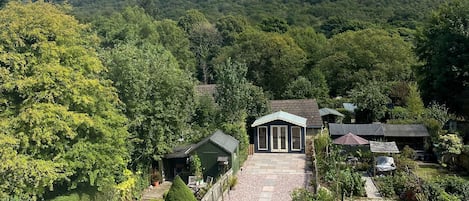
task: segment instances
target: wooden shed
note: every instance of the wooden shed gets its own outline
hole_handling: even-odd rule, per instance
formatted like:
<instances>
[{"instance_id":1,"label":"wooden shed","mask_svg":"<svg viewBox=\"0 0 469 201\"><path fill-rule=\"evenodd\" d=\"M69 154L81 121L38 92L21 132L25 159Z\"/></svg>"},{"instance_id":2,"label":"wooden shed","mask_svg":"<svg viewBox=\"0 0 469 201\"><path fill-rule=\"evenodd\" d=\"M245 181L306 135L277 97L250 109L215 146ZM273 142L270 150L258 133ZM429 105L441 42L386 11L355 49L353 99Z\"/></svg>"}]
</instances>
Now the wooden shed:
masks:
<instances>
[{"instance_id":1,"label":"wooden shed","mask_svg":"<svg viewBox=\"0 0 469 201\"><path fill-rule=\"evenodd\" d=\"M197 154L200 159L203 171L204 179L208 176L215 178L231 168L236 172L239 168L239 141L233 137L224 133L220 130L219 130L195 144L177 147L174 149L172 153L168 154L164 157L164 162L165 178L171 179L178 175L180 175L184 179L191 174L189 169L190 165L191 156Z\"/></svg>"}]
</instances>

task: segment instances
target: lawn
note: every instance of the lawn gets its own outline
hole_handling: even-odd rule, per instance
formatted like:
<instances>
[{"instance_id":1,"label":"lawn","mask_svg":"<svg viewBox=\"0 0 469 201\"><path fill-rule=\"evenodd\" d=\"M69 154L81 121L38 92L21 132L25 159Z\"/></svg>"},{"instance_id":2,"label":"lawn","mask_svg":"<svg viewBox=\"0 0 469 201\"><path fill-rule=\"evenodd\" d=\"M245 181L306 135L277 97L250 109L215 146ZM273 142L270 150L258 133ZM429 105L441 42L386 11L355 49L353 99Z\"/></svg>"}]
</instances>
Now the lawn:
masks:
<instances>
[{"instance_id":1,"label":"lawn","mask_svg":"<svg viewBox=\"0 0 469 201\"><path fill-rule=\"evenodd\" d=\"M469 177L466 173L466 175L461 175L457 173L453 172L451 172L443 168L439 165L438 164L424 165L420 164L415 171L416 175L425 180L427 180L438 177L438 176L442 177L443 176L455 175L465 179L465 180L469 181Z\"/></svg>"}]
</instances>

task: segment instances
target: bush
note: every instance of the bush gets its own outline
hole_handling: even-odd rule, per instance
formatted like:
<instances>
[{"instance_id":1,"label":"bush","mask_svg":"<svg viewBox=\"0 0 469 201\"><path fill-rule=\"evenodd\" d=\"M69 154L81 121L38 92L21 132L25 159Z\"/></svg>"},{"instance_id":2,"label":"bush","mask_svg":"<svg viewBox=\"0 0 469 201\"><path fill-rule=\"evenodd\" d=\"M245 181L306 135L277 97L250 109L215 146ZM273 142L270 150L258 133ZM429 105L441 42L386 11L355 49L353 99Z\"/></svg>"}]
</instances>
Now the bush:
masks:
<instances>
[{"instance_id":1,"label":"bush","mask_svg":"<svg viewBox=\"0 0 469 201\"><path fill-rule=\"evenodd\" d=\"M341 183L342 189L345 193L346 196L361 196L365 194L365 187L364 189L365 182L362 178L361 174L356 172L353 172L349 169L348 169L340 171L337 180Z\"/></svg>"},{"instance_id":2,"label":"bush","mask_svg":"<svg viewBox=\"0 0 469 201\"><path fill-rule=\"evenodd\" d=\"M391 197L395 196L394 186L394 182L392 176L382 176L384 177L379 177L375 178L375 182L379 190L379 192L382 196L387 197Z\"/></svg>"},{"instance_id":3,"label":"bush","mask_svg":"<svg viewBox=\"0 0 469 201\"><path fill-rule=\"evenodd\" d=\"M196 199L194 195L191 191L182 180L179 176L176 176L170 189L165 199L165 201L196 201Z\"/></svg>"},{"instance_id":4,"label":"bush","mask_svg":"<svg viewBox=\"0 0 469 201\"><path fill-rule=\"evenodd\" d=\"M313 193L303 188L295 188L291 194L292 200L293 201L334 201L334 197L330 191L324 188L320 188L317 194L313 194Z\"/></svg>"}]
</instances>

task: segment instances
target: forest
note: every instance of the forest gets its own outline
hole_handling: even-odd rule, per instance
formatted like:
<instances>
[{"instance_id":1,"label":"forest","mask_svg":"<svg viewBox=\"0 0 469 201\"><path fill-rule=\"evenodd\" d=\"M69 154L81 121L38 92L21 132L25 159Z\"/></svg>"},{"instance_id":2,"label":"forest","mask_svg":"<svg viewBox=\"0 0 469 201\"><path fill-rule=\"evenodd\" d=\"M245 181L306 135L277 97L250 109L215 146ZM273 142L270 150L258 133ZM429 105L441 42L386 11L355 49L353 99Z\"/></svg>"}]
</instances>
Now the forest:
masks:
<instances>
[{"instance_id":1,"label":"forest","mask_svg":"<svg viewBox=\"0 0 469 201\"><path fill-rule=\"evenodd\" d=\"M320 107L339 108L345 102L355 103L358 108L357 123L386 122L422 123L441 128L449 118L467 122L469 114L469 2L462 0L292 0L288 1L274 0L81 0L31 1L0 0L0 162L0 200L73 199L77 192L86 192L97 200L133 200L147 185L147 168L178 145L197 141L220 128L240 141L241 157L247 158L249 125L258 117L268 113L268 100L315 98ZM195 88L198 84L216 84L215 98L197 95ZM468 131L459 133L461 143L469 144Z\"/></svg>"}]
</instances>

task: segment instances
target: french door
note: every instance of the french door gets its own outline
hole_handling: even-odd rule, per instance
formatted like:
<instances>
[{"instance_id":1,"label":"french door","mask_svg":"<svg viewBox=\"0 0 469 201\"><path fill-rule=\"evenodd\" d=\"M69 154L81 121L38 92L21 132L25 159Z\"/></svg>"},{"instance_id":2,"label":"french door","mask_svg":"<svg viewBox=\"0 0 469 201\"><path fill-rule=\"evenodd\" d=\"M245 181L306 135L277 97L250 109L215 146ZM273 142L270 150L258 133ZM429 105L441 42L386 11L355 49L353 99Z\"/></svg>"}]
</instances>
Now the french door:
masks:
<instances>
[{"instance_id":1,"label":"french door","mask_svg":"<svg viewBox=\"0 0 469 201\"><path fill-rule=\"evenodd\" d=\"M271 152L288 152L288 149L287 126L271 126Z\"/></svg>"}]
</instances>

